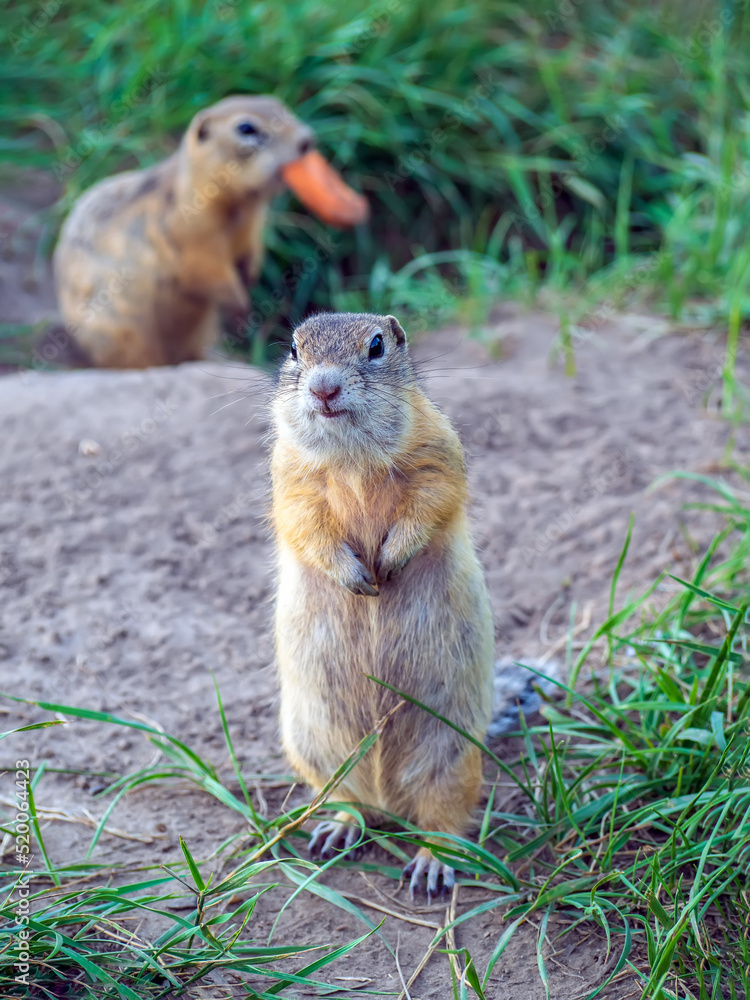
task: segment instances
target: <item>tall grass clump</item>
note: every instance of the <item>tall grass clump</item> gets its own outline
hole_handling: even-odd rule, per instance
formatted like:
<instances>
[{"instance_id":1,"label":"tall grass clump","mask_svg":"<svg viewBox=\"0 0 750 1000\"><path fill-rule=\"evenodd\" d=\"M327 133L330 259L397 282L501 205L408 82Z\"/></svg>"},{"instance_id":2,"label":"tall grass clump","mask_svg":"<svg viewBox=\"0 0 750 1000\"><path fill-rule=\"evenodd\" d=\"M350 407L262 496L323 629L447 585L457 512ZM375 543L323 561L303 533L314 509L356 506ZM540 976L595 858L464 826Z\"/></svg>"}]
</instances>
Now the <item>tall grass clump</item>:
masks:
<instances>
[{"instance_id":1,"label":"tall grass clump","mask_svg":"<svg viewBox=\"0 0 750 1000\"><path fill-rule=\"evenodd\" d=\"M577 289L594 276L585 301L607 311L648 293L675 316L748 315L750 149L748 15L743 2L654 3L473 0L458 6L446 0L382 0L371 5L239 3L234 0L148 0L131 6L84 0L58 5L30 0L6 6L0 111L6 126L0 157L17 167L55 171L64 196L44 221L43 250L50 251L62 215L79 192L116 169L149 164L169 151L196 110L232 92L274 92L314 126L324 151L373 205L372 221L355 232L326 231L287 196L279 199L269 237L269 252L250 323L238 339L262 345L312 309L345 306L406 309L426 325L456 309L461 299Z\"/></svg>"}]
</instances>

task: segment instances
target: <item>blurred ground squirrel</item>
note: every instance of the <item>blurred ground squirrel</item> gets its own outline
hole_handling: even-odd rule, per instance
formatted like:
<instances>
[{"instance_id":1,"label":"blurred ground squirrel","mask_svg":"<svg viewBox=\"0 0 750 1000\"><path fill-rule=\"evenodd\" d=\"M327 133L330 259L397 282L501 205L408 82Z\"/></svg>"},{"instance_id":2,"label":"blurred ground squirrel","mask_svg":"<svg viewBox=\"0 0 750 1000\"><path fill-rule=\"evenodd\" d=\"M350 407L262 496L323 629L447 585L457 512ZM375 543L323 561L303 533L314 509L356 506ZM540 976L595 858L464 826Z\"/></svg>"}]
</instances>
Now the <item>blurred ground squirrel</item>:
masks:
<instances>
[{"instance_id":1,"label":"blurred ground squirrel","mask_svg":"<svg viewBox=\"0 0 750 1000\"><path fill-rule=\"evenodd\" d=\"M59 304L68 329L97 367L137 368L200 359L220 333L220 308L243 317L249 308L247 285L257 279L263 255L263 231L270 201L287 182L304 203L332 225L352 225L367 217L367 202L349 188L313 148L313 133L275 98L232 96L196 114L175 153L164 161L144 170L124 172L98 183L79 199L63 227L53 260Z\"/></svg>"},{"instance_id":2,"label":"blurred ground squirrel","mask_svg":"<svg viewBox=\"0 0 750 1000\"><path fill-rule=\"evenodd\" d=\"M290 355L282 365L274 409L276 435L272 458L273 510L279 573L276 613L276 642L281 688L281 728L284 747L294 767L318 791L372 726L398 702L398 696L364 676L369 673L399 688L482 740L491 713L494 636L487 591L468 527L466 474L461 443L447 418L419 388L401 325L391 316L328 314L308 319L294 333ZM341 784L335 798L361 804L366 813L388 812L406 818L425 831L464 835L482 786L480 751L460 734L408 702L390 718L380 739ZM310 852L329 856L337 849L350 850L361 834L345 811L315 829ZM413 894L426 874L428 896L453 885L454 873L424 846L406 868Z\"/></svg>"}]
</instances>

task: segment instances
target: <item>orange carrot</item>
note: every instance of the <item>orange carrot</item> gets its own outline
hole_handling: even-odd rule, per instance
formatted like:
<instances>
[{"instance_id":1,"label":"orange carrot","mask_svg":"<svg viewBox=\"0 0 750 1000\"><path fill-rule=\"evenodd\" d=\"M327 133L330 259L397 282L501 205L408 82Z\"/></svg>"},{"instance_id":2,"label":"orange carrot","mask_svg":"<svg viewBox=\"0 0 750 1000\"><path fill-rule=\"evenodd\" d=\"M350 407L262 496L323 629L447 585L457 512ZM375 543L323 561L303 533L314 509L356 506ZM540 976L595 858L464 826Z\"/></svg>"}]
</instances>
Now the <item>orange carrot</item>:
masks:
<instances>
[{"instance_id":1,"label":"orange carrot","mask_svg":"<svg viewBox=\"0 0 750 1000\"><path fill-rule=\"evenodd\" d=\"M284 166L281 171L283 179L303 204L328 225L339 227L353 226L365 222L369 215L369 206L366 198L349 187L338 173L317 150L312 150L300 158Z\"/></svg>"}]
</instances>

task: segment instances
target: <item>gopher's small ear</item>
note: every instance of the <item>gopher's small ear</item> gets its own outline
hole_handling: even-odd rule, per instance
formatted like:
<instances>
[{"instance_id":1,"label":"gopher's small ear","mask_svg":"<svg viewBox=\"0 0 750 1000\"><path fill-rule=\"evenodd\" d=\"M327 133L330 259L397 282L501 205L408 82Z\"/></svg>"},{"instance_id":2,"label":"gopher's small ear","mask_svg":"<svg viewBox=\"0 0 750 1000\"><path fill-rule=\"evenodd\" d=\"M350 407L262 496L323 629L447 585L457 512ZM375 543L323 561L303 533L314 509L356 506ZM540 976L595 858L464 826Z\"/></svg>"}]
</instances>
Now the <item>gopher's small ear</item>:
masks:
<instances>
[{"instance_id":1,"label":"gopher's small ear","mask_svg":"<svg viewBox=\"0 0 750 1000\"><path fill-rule=\"evenodd\" d=\"M390 323L391 330L398 344L404 344L406 341L406 336L404 331L397 319L389 314L386 318Z\"/></svg>"},{"instance_id":2,"label":"gopher's small ear","mask_svg":"<svg viewBox=\"0 0 750 1000\"><path fill-rule=\"evenodd\" d=\"M199 122L196 135L199 142L204 142L209 138L210 130L209 119L206 118Z\"/></svg>"}]
</instances>

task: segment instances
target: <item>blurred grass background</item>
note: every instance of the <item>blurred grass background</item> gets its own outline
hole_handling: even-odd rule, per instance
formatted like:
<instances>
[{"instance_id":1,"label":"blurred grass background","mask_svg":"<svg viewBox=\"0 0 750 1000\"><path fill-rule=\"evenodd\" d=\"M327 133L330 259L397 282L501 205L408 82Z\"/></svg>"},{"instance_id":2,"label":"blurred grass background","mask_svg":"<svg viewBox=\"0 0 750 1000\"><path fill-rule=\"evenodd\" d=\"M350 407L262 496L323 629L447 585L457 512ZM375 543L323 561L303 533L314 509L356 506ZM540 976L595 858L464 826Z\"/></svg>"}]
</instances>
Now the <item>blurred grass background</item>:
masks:
<instances>
[{"instance_id":1,"label":"blurred grass background","mask_svg":"<svg viewBox=\"0 0 750 1000\"><path fill-rule=\"evenodd\" d=\"M465 0L378 0L366 9L351 3L156 0L124 5L89 0L4 2L0 111L4 123L1 160L55 172L65 194L49 217L42 251L51 253L59 223L76 195L112 171L153 162L170 152L196 110L233 92L275 92L316 129L321 147L353 186L372 199L372 221L352 233L325 229L286 194L277 201L249 336L259 357L265 344L314 308L399 309L424 327L468 308L473 319L500 297L555 296L577 314L598 304L606 310L643 296L673 316L703 323L748 312L750 192L750 84L748 0L606 3L583 0Z\"/></svg>"}]
</instances>

